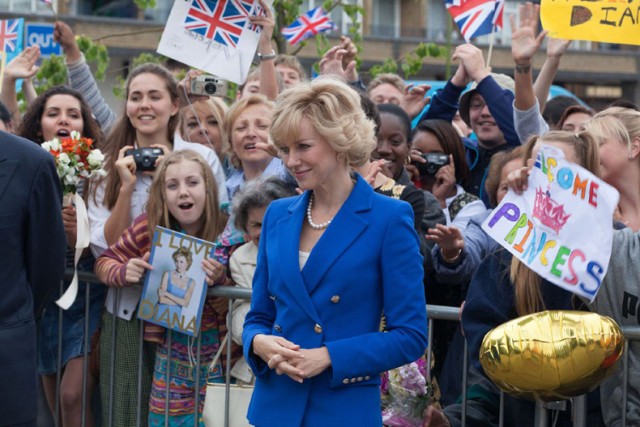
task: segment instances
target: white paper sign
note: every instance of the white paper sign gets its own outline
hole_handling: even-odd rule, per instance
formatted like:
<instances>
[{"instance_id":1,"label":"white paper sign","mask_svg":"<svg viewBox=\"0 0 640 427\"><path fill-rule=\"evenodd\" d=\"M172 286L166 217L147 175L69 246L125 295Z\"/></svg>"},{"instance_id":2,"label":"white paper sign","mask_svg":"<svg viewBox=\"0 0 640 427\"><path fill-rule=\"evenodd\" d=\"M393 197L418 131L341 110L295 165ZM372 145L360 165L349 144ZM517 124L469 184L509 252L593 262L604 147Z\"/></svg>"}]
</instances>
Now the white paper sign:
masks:
<instances>
[{"instance_id":1,"label":"white paper sign","mask_svg":"<svg viewBox=\"0 0 640 427\"><path fill-rule=\"evenodd\" d=\"M259 40L261 27L250 23L249 18L262 12L257 0L176 0L174 4L157 50L161 54L193 67L207 72L220 78L241 84L246 80ZM273 0L267 0L267 5L271 4Z\"/></svg>"},{"instance_id":2,"label":"white paper sign","mask_svg":"<svg viewBox=\"0 0 640 427\"><path fill-rule=\"evenodd\" d=\"M611 253L613 231L612 224L613 213L619 199L618 191L585 169L564 159L561 151L547 146L543 146L531 171L527 189L521 196L510 191L482 225L483 229L494 239L535 272L547 280L567 290L593 301L606 273Z\"/></svg>"}]
</instances>

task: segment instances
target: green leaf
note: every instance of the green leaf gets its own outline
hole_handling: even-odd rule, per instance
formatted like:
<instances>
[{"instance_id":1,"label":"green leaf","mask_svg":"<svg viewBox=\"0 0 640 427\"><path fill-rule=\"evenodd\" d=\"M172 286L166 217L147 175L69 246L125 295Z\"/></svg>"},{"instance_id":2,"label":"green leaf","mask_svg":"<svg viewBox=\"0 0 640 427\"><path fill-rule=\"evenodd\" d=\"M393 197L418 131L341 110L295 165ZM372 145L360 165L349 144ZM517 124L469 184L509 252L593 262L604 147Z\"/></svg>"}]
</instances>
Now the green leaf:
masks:
<instances>
[{"instance_id":1,"label":"green leaf","mask_svg":"<svg viewBox=\"0 0 640 427\"><path fill-rule=\"evenodd\" d=\"M433 43L430 43L428 47L429 55L433 57L437 57L441 56L441 50L438 46Z\"/></svg>"}]
</instances>

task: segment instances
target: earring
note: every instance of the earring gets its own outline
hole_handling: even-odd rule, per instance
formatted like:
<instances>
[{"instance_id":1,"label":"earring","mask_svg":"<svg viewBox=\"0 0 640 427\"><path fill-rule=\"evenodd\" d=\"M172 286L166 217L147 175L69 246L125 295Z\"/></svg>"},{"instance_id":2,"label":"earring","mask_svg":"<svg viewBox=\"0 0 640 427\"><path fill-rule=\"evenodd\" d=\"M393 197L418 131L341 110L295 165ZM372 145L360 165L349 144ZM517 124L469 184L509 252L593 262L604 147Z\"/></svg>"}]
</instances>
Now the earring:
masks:
<instances>
[{"instance_id":1,"label":"earring","mask_svg":"<svg viewBox=\"0 0 640 427\"><path fill-rule=\"evenodd\" d=\"M629 160L633 160L636 158L631 154L630 153L628 158Z\"/></svg>"},{"instance_id":2,"label":"earring","mask_svg":"<svg viewBox=\"0 0 640 427\"><path fill-rule=\"evenodd\" d=\"M407 165L411 163L411 157L409 154L405 160L405 165Z\"/></svg>"}]
</instances>

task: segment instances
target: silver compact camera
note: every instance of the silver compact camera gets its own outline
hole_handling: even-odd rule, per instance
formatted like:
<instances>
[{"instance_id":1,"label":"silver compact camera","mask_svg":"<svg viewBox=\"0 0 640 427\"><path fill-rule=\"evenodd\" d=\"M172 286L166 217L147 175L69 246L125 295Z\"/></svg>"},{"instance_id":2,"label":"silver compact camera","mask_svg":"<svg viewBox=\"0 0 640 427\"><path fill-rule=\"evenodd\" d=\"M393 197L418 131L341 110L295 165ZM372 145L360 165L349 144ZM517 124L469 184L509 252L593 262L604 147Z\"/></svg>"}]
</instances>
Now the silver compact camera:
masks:
<instances>
[{"instance_id":1,"label":"silver compact camera","mask_svg":"<svg viewBox=\"0 0 640 427\"><path fill-rule=\"evenodd\" d=\"M210 75L201 75L191 80L191 94L198 95L203 95L223 97L227 94L227 82Z\"/></svg>"}]
</instances>

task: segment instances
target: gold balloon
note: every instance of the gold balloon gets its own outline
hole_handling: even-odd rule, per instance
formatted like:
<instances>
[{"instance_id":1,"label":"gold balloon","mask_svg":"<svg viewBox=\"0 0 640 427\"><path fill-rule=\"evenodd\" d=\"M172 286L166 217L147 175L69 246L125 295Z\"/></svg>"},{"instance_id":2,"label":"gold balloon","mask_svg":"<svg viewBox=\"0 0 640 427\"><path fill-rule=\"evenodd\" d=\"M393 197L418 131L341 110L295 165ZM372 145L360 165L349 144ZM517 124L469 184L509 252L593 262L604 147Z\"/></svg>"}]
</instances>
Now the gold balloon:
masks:
<instances>
[{"instance_id":1,"label":"gold balloon","mask_svg":"<svg viewBox=\"0 0 640 427\"><path fill-rule=\"evenodd\" d=\"M519 397L549 401L565 399L580 395L593 389L608 375L614 371L616 364L623 352L624 337L617 324L610 318L593 313L576 311L544 311L515 319L495 328L486 334L480 349L480 362L487 375L499 388L508 393Z\"/></svg>"}]
</instances>

